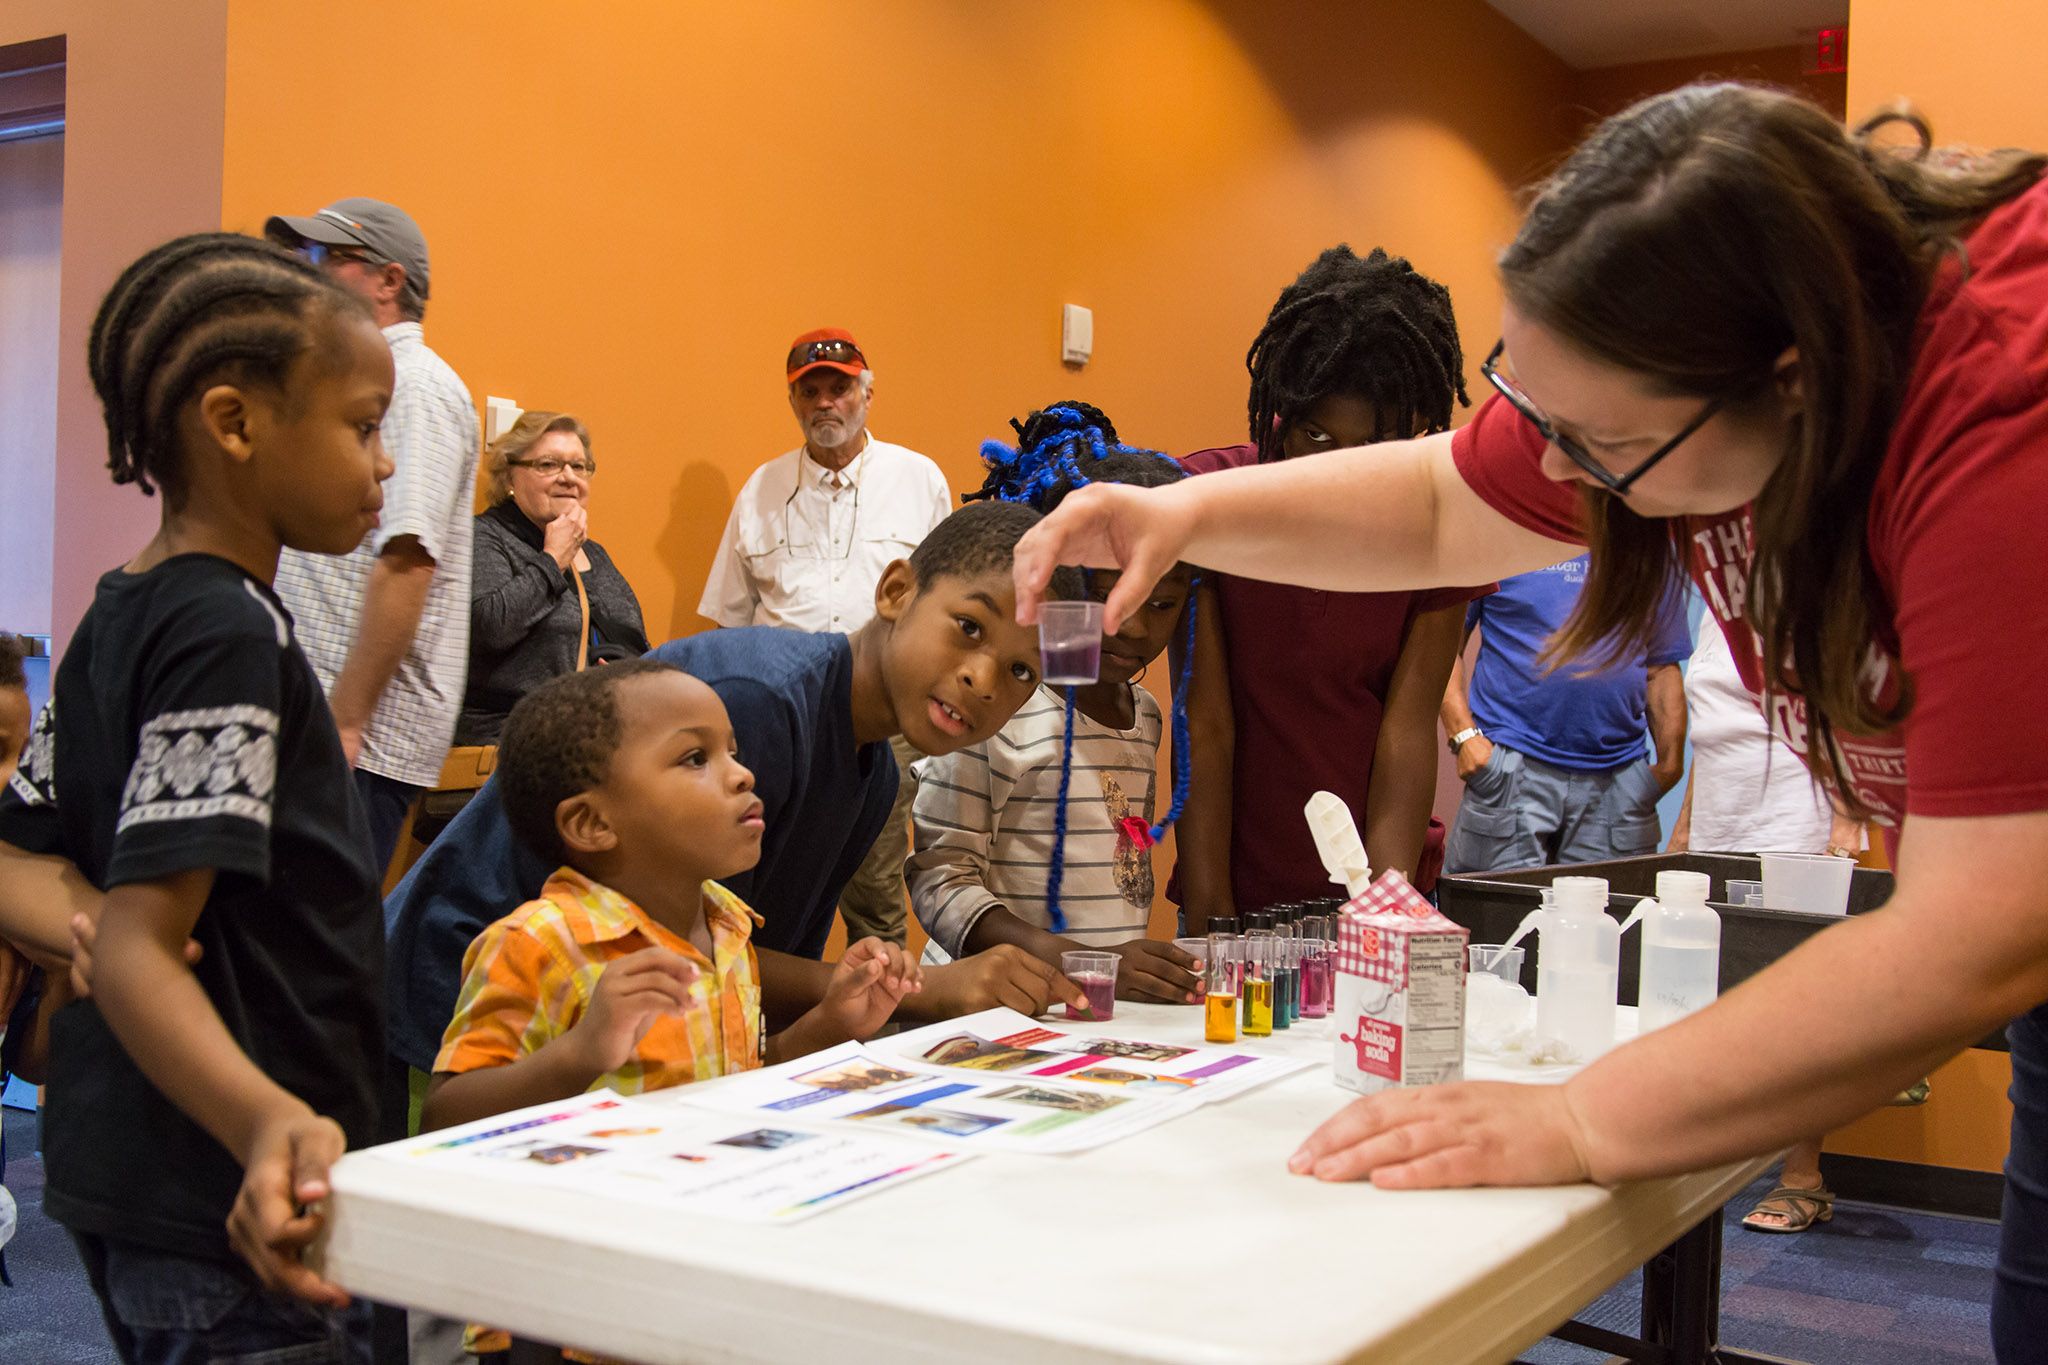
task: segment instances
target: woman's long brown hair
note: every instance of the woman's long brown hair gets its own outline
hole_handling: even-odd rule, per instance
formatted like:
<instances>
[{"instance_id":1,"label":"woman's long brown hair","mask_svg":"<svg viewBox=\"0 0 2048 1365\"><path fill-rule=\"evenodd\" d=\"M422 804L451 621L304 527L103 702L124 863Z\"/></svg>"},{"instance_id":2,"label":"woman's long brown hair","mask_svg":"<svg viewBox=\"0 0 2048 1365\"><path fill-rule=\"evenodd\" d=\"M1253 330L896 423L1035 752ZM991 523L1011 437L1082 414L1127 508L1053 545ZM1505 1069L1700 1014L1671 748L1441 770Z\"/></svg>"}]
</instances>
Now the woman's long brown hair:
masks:
<instances>
[{"instance_id":1,"label":"woman's long brown hair","mask_svg":"<svg viewBox=\"0 0 2048 1365\"><path fill-rule=\"evenodd\" d=\"M1499 264L1513 306L1594 357L1645 377L1665 393L1723 399L1739 421L1748 403L1768 401L1779 357L1794 347L1803 402L1787 453L1753 505L1753 555L1744 611L1759 636L1766 688L1805 696L1814 757L1824 756L1842 799L1853 801L1834 733L1874 733L1899 723L1911 707L1911 680L1883 707L1861 681L1872 646L1894 652L1867 549L1868 507L1912 364L1913 332L1940 257L1977 218L2036 183L2048 157L2014 149L1973 157L1931 154L1927 126L1907 110L1887 110L1851 132L1806 100L1764 87L1695 84L1648 99L1605 121L1538 191L1519 233ZM1551 647L1551 658L1616 658L1647 646L1659 605L1685 575L1684 522L1640 517L1604 490L1587 490L1584 511L1592 562L1578 606ZM1917 149L1878 148L1871 134L1894 122L1918 133Z\"/></svg>"}]
</instances>

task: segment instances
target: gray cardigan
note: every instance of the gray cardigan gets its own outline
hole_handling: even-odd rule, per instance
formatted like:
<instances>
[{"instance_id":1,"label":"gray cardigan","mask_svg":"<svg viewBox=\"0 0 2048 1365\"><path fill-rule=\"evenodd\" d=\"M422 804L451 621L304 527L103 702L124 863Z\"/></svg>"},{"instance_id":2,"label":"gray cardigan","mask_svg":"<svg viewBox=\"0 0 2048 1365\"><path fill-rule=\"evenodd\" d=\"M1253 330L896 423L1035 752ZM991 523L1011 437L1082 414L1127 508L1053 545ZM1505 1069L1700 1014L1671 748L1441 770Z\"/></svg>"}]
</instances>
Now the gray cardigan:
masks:
<instances>
[{"instance_id":1,"label":"gray cardigan","mask_svg":"<svg viewBox=\"0 0 2048 1365\"><path fill-rule=\"evenodd\" d=\"M575 670L581 612L570 576L543 550L544 533L507 498L475 517L468 682L455 736L458 745L495 743L511 707L532 688L549 679ZM592 636L590 660L637 657L649 648L638 600L601 545L587 540L582 548L592 567L581 575L589 602Z\"/></svg>"}]
</instances>

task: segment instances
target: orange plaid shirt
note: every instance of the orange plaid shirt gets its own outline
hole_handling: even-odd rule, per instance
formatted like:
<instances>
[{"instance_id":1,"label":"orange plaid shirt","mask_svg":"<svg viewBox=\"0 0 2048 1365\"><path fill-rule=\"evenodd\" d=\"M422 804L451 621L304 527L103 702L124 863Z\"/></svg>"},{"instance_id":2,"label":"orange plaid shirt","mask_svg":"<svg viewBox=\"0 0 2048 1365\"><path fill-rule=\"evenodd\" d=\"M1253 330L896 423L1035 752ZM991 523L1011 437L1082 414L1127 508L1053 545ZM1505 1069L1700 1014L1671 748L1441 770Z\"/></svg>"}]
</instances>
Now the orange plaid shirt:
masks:
<instances>
[{"instance_id":1,"label":"orange plaid shirt","mask_svg":"<svg viewBox=\"0 0 2048 1365\"><path fill-rule=\"evenodd\" d=\"M549 879L540 897L488 927L472 944L465 957L463 986L433 1070L457 1073L513 1063L569 1031L584 1016L606 964L652 946L678 952L699 968L687 1011L658 1017L625 1065L597 1079L592 1086L632 1095L760 1067L760 989L751 932L760 919L738 897L712 881L703 883L704 911L711 933L715 960L647 915L632 900L564 866Z\"/></svg>"},{"instance_id":2,"label":"orange plaid shirt","mask_svg":"<svg viewBox=\"0 0 2048 1365\"><path fill-rule=\"evenodd\" d=\"M658 1017L624 1066L597 1079L590 1088L637 1094L760 1067L760 989L751 932L760 919L742 900L714 882L703 883L704 913L711 932L715 961L708 961L695 946L651 918L631 900L565 866L548 879L540 897L486 928L465 955L463 987L433 1070L456 1073L511 1064L565 1033L583 1017L606 964L649 947L665 947L699 967L687 1012ZM474 1355L509 1349L510 1336L502 1332L472 1324L465 1333L465 1348ZM569 1359L595 1362L599 1357L567 1351Z\"/></svg>"}]
</instances>

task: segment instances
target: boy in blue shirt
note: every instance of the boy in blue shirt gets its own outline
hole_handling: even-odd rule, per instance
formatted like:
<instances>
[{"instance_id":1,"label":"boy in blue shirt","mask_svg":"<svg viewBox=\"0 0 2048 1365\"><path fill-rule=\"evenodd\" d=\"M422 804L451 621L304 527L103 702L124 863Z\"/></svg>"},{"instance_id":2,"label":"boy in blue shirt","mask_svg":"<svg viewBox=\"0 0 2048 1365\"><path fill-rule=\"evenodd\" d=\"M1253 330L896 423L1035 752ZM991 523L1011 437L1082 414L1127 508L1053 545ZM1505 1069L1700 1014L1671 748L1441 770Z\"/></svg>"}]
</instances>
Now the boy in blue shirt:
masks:
<instances>
[{"instance_id":1,"label":"boy in blue shirt","mask_svg":"<svg viewBox=\"0 0 2048 1365\"><path fill-rule=\"evenodd\" d=\"M899 733L925 753L947 753L985 740L1002 727L1039 684L1036 630L1016 625L1009 563L1015 543L1040 517L1030 507L984 503L962 508L929 534L908 559L890 564L876 588L876 619L852 637L753 627L719 630L663 644L646 657L679 667L710 685L724 703L765 809L766 833L758 865L721 883L764 916L756 937L765 1010L773 1024L794 1018L821 999L832 969L821 961L839 895L875 840L893 805L898 777L889 739ZM410 1067L430 1070L456 1003L464 952L478 933L513 907L537 896L551 869L514 839L493 781L449 825L386 902L392 1051ZM924 990L904 1003L906 1013L941 1019L999 1004L1036 1014L1053 1002L1085 999L1055 969L1006 944L956 964L926 971Z\"/></svg>"},{"instance_id":2,"label":"boy in blue shirt","mask_svg":"<svg viewBox=\"0 0 2048 1365\"><path fill-rule=\"evenodd\" d=\"M1600 861L1655 852L1659 836L1656 802L1681 776L1687 713L1679 664L1692 652L1684 597L1674 592L1664 606L1650 649L1587 673L1576 660L1548 670L1542 652L1573 611L1585 580L1588 558L1583 556L1512 578L1468 607L1466 629L1480 631L1479 655L1470 672L1469 701L1463 662L1454 667L1443 705L1443 722L1465 791L1446 849L1446 873L1473 873L1550 864ZM1654 747L1654 763L1645 751L1646 732Z\"/></svg>"}]
</instances>

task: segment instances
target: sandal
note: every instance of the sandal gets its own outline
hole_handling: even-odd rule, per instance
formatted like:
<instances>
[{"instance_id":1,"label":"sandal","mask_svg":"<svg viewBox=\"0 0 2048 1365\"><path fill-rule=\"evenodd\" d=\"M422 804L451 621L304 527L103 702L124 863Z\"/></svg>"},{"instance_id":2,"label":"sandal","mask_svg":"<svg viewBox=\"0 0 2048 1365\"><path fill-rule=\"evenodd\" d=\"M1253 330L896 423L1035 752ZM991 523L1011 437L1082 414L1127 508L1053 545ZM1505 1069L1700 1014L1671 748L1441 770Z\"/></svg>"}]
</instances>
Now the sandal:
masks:
<instances>
[{"instance_id":1,"label":"sandal","mask_svg":"<svg viewBox=\"0 0 2048 1365\"><path fill-rule=\"evenodd\" d=\"M1832 1218L1835 1195L1823 1186L1802 1188L1785 1186L1781 1184L1764 1197L1742 1220L1742 1226L1760 1232L1786 1234L1803 1232L1818 1222L1827 1222ZM1756 1221L1760 1215L1778 1215L1786 1220L1781 1224Z\"/></svg>"}]
</instances>

